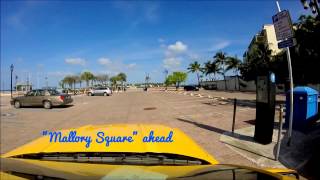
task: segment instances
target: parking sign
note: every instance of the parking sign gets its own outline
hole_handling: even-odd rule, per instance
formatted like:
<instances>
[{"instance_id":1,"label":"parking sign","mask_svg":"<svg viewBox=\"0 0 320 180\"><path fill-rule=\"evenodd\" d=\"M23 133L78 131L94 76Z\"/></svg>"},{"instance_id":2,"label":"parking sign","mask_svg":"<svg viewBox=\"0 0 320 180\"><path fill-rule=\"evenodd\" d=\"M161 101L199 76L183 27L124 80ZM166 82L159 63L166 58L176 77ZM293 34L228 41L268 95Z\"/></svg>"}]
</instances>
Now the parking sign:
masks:
<instances>
[{"instance_id":1,"label":"parking sign","mask_svg":"<svg viewBox=\"0 0 320 180\"><path fill-rule=\"evenodd\" d=\"M290 16L289 11L285 10L278 13L272 17L277 39L279 41L287 39L293 37L293 33L292 24Z\"/></svg>"}]
</instances>

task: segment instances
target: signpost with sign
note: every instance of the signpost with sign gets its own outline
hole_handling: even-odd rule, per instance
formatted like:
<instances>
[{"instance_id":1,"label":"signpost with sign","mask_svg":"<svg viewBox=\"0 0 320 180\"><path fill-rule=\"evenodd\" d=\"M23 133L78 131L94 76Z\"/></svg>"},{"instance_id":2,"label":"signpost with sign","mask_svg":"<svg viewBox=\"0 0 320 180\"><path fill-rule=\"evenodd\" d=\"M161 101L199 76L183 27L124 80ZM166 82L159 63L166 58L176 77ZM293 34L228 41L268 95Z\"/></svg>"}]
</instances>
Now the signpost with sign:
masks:
<instances>
[{"instance_id":1,"label":"signpost with sign","mask_svg":"<svg viewBox=\"0 0 320 180\"><path fill-rule=\"evenodd\" d=\"M293 111L293 81L292 70L290 52L289 46L290 47L295 45L295 39L293 39L294 34L293 31L292 24L289 12L288 10L281 11L278 1L276 1L278 9L278 13L272 17L273 22L276 34L276 37L279 42L278 45L279 48L286 48L288 64L288 68L290 83L290 101L289 120L288 141L288 145L292 144L291 143L292 131Z\"/></svg>"},{"instance_id":2,"label":"signpost with sign","mask_svg":"<svg viewBox=\"0 0 320 180\"><path fill-rule=\"evenodd\" d=\"M293 33L292 24L289 12L286 10L285 10L278 13L272 17L275 30L276 33L276 37L278 41L280 41L291 38L293 37Z\"/></svg>"},{"instance_id":3,"label":"signpost with sign","mask_svg":"<svg viewBox=\"0 0 320 180\"><path fill-rule=\"evenodd\" d=\"M296 39L295 38L292 38L285 40L278 43L278 48L280 49L288 47L291 47L296 45Z\"/></svg>"}]
</instances>

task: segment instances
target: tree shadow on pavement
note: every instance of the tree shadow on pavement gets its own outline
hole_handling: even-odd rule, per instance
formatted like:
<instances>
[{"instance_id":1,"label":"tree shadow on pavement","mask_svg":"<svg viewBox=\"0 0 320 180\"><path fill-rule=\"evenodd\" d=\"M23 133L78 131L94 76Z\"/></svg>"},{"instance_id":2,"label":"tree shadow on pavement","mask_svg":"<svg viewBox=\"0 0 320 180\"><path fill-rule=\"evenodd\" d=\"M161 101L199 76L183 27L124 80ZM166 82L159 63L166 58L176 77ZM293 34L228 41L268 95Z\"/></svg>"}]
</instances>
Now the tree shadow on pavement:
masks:
<instances>
[{"instance_id":1,"label":"tree shadow on pavement","mask_svg":"<svg viewBox=\"0 0 320 180\"><path fill-rule=\"evenodd\" d=\"M234 99L214 99L212 100L211 100L207 102L203 102L203 104L210 105L233 105L234 103ZM237 106L246 107L255 108L256 106L256 101L254 100L249 100L237 99Z\"/></svg>"},{"instance_id":2,"label":"tree shadow on pavement","mask_svg":"<svg viewBox=\"0 0 320 180\"><path fill-rule=\"evenodd\" d=\"M213 126L211 126L204 124L200 123L190 120L182 118L177 118L177 120L188 123L192 124L203 129L204 129L215 132L222 135L222 134L228 136L238 139L246 141L254 142L253 138L250 136L242 135L237 133L233 133L229 131L224 130Z\"/></svg>"},{"instance_id":3,"label":"tree shadow on pavement","mask_svg":"<svg viewBox=\"0 0 320 180\"><path fill-rule=\"evenodd\" d=\"M209 105L227 105L234 105L234 100L233 98L230 98L226 99L213 99L207 102L202 103L204 104ZM236 105L240 107L243 107L256 108L256 100L241 99L237 99L237 103ZM276 103L276 105L285 104L285 101L281 100L277 100Z\"/></svg>"},{"instance_id":4,"label":"tree shadow on pavement","mask_svg":"<svg viewBox=\"0 0 320 180\"><path fill-rule=\"evenodd\" d=\"M235 148L237 148L241 150L246 151L253 154L266 158L274 161L274 157L270 157L266 156L261 153L259 153L252 151L249 150L240 146L235 145L230 143L224 142L226 144Z\"/></svg>"},{"instance_id":5,"label":"tree shadow on pavement","mask_svg":"<svg viewBox=\"0 0 320 180\"><path fill-rule=\"evenodd\" d=\"M233 133L230 131L228 131L215 127L200 123L193 121L195 120L190 120L182 118L177 118L177 120L195 125L196 126L207 130L215 132L222 135L228 136L237 140L234 141L240 140L239 141L239 143L232 143L228 141L222 141L223 143L238 149L249 152L250 153L272 160L274 160L274 157L269 157L264 155L245 148L240 145L241 144L243 144L240 141L245 141L255 143L257 143L254 139L253 137L237 133Z\"/></svg>"}]
</instances>

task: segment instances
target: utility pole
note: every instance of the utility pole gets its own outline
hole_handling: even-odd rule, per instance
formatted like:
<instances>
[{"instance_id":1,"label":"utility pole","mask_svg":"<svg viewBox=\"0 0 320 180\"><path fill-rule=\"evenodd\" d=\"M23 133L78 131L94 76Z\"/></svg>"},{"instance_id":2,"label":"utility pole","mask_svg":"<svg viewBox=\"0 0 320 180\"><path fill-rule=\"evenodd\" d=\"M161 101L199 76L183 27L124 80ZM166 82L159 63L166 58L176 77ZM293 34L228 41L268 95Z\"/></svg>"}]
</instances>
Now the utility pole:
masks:
<instances>
[{"instance_id":1,"label":"utility pole","mask_svg":"<svg viewBox=\"0 0 320 180\"><path fill-rule=\"evenodd\" d=\"M15 79L15 89L17 93L17 86L18 80L18 76L16 74Z\"/></svg>"},{"instance_id":2,"label":"utility pole","mask_svg":"<svg viewBox=\"0 0 320 180\"><path fill-rule=\"evenodd\" d=\"M46 75L45 79L46 83L46 88L48 88L48 77Z\"/></svg>"},{"instance_id":3,"label":"utility pole","mask_svg":"<svg viewBox=\"0 0 320 180\"><path fill-rule=\"evenodd\" d=\"M39 72L37 72L37 89L41 88L40 87L40 83L38 82L40 82L39 77Z\"/></svg>"},{"instance_id":4,"label":"utility pole","mask_svg":"<svg viewBox=\"0 0 320 180\"><path fill-rule=\"evenodd\" d=\"M11 75L11 84L10 89L11 87L10 91L11 89L10 93L11 91L11 98L13 98L12 89L12 76L14 68L14 66L12 63L10 67Z\"/></svg>"},{"instance_id":5,"label":"utility pole","mask_svg":"<svg viewBox=\"0 0 320 180\"><path fill-rule=\"evenodd\" d=\"M25 72L27 73L27 84L26 91L29 91L30 89L29 82L30 76L29 72Z\"/></svg>"},{"instance_id":6,"label":"utility pole","mask_svg":"<svg viewBox=\"0 0 320 180\"><path fill-rule=\"evenodd\" d=\"M169 72L166 68L164 71L165 76L165 80L167 77Z\"/></svg>"}]
</instances>

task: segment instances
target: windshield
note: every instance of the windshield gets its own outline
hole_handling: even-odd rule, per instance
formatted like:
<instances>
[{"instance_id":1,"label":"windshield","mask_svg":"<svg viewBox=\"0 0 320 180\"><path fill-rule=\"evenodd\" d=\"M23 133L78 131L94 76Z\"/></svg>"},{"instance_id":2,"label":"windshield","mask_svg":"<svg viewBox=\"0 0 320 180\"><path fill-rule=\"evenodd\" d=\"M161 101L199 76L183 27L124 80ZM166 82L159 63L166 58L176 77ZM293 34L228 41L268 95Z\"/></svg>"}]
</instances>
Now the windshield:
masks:
<instances>
[{"instance_id":1,"label":"windshield","mask_svg":"<svg viewBox=\"0 0 320 180\"><path fill-rule=\"evenodd\" d=\"M37 166L50 166L51 175L57 171L67 173L58 178L70 179L66 176L76 172L96 176L88 171L100 166L121 167L115 173L124 174L143 172L166 174L165 178L193 178L195 173L199 179L211 176L231 178L232 170L210 173L204 173L196 168L226 164L237 165L249 172L241 170L240 174L249 174L253 171L279 176L296 173L307 179L320 179L317 169L320 165L320 136L320 40L320 0L149 0L59 1L45 0L1 0L0 13L1 24L0 67L0 153L2 158L34 163ZM15 166L10 166L5 172L19 171ZM70 163L75 166L88 167L74 170ZM247 179L260 178L255 173ZM28 170L24 169L18 172L28 174Z\"/></svg>"}]
</instances>

